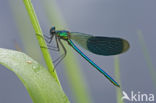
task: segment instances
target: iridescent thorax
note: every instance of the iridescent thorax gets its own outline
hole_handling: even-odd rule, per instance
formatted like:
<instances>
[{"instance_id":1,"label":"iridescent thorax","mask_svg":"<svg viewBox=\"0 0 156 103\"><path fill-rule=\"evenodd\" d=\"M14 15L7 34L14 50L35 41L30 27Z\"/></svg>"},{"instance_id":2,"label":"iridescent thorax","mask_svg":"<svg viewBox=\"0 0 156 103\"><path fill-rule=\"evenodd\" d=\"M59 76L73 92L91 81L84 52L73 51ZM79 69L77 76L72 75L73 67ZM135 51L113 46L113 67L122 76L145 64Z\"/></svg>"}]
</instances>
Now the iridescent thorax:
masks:
<instances>
[{"instance_id":1,"label":"iridescent thorax","mask_svg":"<svg viewBox=\"0 0 156 103\"><path fill-rule=\"evenodd\" d=\"M56 31L56 36L57 36L62 39L64 40L68 40L70 37L70 32L68 31Z\"/></svg>"}]
</instances>

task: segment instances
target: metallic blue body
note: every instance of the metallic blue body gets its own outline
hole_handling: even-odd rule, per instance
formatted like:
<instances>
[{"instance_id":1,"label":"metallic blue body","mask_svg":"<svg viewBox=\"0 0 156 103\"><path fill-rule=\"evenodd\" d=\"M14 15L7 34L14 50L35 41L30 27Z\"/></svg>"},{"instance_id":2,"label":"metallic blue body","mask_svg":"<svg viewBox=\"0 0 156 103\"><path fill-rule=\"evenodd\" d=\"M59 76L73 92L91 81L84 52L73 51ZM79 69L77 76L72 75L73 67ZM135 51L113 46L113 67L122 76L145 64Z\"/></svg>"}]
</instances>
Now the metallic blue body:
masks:
<instances>
[{"instance_id":1,"label":"metallic blue body","mask_svg":"<svg viewBox=\"0 0 156 103\"><path fill-rule=\"evenodd\" d=\"M103 70L98 66L91 60L79 49L78 48L69 38L68 40L67 40L70 46L77 52L86 60L94 67L100 72L107 78L109 78L107 79L115 85L115 86L120 87L120 85L110 76Z\"/></svg>"},{"instance_id":2,"label":"metallic blue body","mask_svg":"<svg viewBox=\"0 0 156 103\"><path fill-rule=\"evenodd\" d=\"M75 40L78 39L83 40L78 42L81 43L82 43L81 47L82 46L84 46L82 45L89 42L86 42L86 40L93 38L93 39L98 37L94 37L87 35L83 36L84 39L85 36L85 40L83 39L79 37L81 37L81 33L78 33L74 34L73 32L71 33L65 30L59 31L54 31L56 30L52 28L50 31L51 31L51 34L55 33L53 34L57 35L55 36L59 38L59 40L61 39L67 41L70 46L78 53L86 60L95 68L101 73L111 82L116 86L119 87L121 86L110 76L103 70L98 66L91 60L79 49L78 48L72 41L71 39ZM64 51L66 51L62 43L61 42L60 40L60 42L62 46L64 49ZM93 45L96 41L97 43L97 40L93 40ZM76 36L75 37L75 38L72 37ZM86 48L85 45L84 48ZM106 41L105 39L104 41Z\"/></svg>"}]
</instances>

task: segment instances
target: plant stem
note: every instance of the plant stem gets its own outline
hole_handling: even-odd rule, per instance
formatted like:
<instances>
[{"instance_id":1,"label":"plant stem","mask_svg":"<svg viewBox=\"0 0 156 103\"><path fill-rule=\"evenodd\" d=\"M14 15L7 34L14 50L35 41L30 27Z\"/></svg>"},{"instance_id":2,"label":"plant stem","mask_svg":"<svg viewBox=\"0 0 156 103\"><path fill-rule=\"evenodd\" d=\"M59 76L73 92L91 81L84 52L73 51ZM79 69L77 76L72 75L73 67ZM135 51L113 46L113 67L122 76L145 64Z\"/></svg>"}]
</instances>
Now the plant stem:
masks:
<instances>
[{"instance_id":1,"label":"plant stem","mask_svg":"<svg viewBox=\"0 0 156 103\"><path fill-rule=\"evenodd\" d=\"M120 88L116 88L117 96L117 103L125 103L123 102L125 101L121 100L122 96L122 89L120 79L120 69L119 65L120 65L119 61L119 57L117 56L115 56L114 60L115 72L115 76L116 80L120 83Z\"/></svg>"},{"instance_id":2,"label":"plant stem","mask_svg":"<svg viewBox=\"0 0 156 103\"><path fill-rule=\"evenodd\" d=\"M34 9L32 5L31 0L23 0L23 2L25 6L29 16L31 22L35 31L38 42L40 46L45 47L46 47L46 48L41 48L42 53L46 64L51 75L55 78L59 85L60 85L60 83L57 76L56 72L54 70L54 66L52 62L51 57L48 51L47 46L45 41L43 37L42 31L40 27L39 23L37 19L37 17L35 13Z\"/></svg>"},{"instance_id":3,"label":"plant stem","mask_svg":"<svg viewBox=\"0 0 156 103\"><path fill-rule=\"evenodd\" d=\"M138 30L137 33L139 42L143 52L144 56L145 59L150 73L151 75L151 77L154 83L155 88L156 86L156 74L155 76L156 73L155 68L152 62L149 51L148 51L144 38L143 34L141 30Z\"/></svg>"}]
</instances>

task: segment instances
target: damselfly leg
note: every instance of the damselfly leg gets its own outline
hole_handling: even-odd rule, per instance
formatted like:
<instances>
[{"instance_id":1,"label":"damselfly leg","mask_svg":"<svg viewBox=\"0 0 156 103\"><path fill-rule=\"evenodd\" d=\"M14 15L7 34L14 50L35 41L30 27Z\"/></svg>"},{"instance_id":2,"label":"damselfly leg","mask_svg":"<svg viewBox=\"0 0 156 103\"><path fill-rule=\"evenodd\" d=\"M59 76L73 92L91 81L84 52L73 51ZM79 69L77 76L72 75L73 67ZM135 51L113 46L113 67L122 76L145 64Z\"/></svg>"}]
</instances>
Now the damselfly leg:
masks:
<instances>
[{"instance_id":1,"label":"damselfly leg","mask_svg":"<svg viewBox=\"0 0 156 103\"><path fill-rule=\"evenodd\" d=\"M45 35L43 36L47 39L45 39L47 43L47 46L49 47L40 46L41 48L45 48L51 50L59 52L60 50L59 43L63 49L64 53L59 57L55 60L52 62L55 63L55 67L63 60L67 53L67 52L63 44L59 38L58 38L54 35L53 35L50 37L49 37ZM56 42L56 47L49 45L52 43L53 39L54 37ZM39 36L43 38L41 35L37 34Z\"/></svg>"},{"instance_id":2,"label":"damselfly leg","mask_svg":"<svg viewBox=\"0 0 156 103\"><path fill-rule=\"evenodd\" d=\"M55 62L58 62L55 64L55 68L65 57L67 53L66 48L64 46L62 42L59 38L58 39L56 39L56 42L59 42L62 48L63 48L64 53L59 57L56 60L53 61L55 63ZM58 41L57 41L58 40Z\"/></svg>"}]
</instances>

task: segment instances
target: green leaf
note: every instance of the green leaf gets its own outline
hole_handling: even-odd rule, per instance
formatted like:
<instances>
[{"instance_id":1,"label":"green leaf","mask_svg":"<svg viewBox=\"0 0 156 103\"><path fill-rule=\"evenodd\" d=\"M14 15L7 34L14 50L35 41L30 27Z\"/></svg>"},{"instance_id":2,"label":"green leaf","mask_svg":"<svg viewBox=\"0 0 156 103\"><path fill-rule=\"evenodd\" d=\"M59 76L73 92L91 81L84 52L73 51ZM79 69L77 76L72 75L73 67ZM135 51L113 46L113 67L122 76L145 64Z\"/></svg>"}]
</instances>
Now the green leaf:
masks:
<instances>
[{"instance_id":1,"label":"green leaf","mask_svg":"<svg viewBox=\"0 0 156 103\"><path fill-rule=\"evenodd\" d=\"M22 82L26 88L34 103L69 103L68 99L64 93L61 87L56 81L52 75L48 72L48 70L43 67L38 63L34 60L25 54L20 52L6 49L1 49L0 47L0 64L4 65L6 67L10 70L14 72Z\"/></svg>"}]
</instances>

